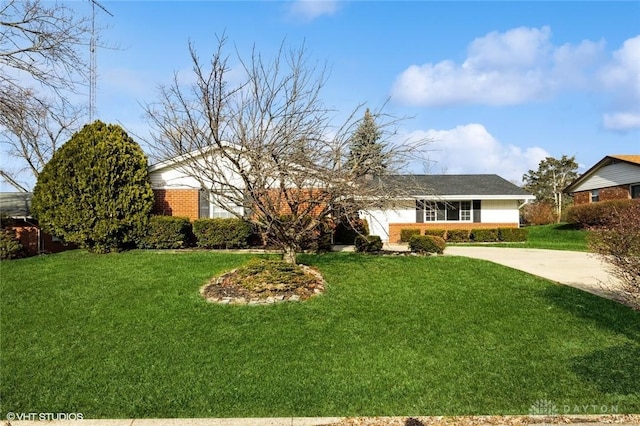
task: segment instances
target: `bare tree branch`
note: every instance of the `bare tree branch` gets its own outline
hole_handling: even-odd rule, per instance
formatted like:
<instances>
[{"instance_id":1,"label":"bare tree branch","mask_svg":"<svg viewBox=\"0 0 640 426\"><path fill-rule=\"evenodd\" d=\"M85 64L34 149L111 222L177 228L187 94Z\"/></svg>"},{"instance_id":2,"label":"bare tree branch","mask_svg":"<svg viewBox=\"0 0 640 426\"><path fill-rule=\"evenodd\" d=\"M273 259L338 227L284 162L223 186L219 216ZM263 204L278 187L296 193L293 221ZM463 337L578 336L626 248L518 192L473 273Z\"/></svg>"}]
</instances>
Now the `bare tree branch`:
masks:
<instances>
[{"instance_id":1,"label":"bare tree branch","mask_svg":"<svg viewBox=\"0 0 640 426\"><path fill-rule=\"evenodd\" d=\"M228 212L251 222L267 235L287 253L289 261L295 261L295 252L303 241L323 223L335 217L336 211L353 217L366 205L388 205L414 188L390 186L394 180L378 179L374 181L360 175L356 169L347 166L351 134L360 125L358 106L345 121L336 127L331 120L336 112L326 107L320 97L327 80L324 68L311 64L304 46L287 51L283 44L273 60L266 60L254 49L247 60L236 52L241 68L233 71L229 68L226 50L227 39L222 36L207 66L200 60L193 45L189 45L196 82L189 87L182 86L176 75L170 86L159 87L159 101L145 107L153 138L151 143L156 157L177 160L176 166L210 194L212 201ZM424 148L425 140L392 142L399 120L378 114L376 118L390 118L380 124L380 140L384 142L380 154L386 163L385 174L397 173ZM238 83L237 74L243 76Z\"/></svg>"},{"instance_id":2,"label":"bare tree branch","mask_svg":"<svg viewBox=\"0 0 640 426\"><path fill-rule=\"evenodd\" d=\"M36 176L60 144L78 127L85 107L74 105L70 100L70 95L78 93L80 88L87 84L89 71L84 52L88 50L91 34L91 21L89 16L80 16L62 3L39 0L7 0L0 2L0 142L7 145L10 154L26 162L26 168Z\"/></svg>"}]
</instances>

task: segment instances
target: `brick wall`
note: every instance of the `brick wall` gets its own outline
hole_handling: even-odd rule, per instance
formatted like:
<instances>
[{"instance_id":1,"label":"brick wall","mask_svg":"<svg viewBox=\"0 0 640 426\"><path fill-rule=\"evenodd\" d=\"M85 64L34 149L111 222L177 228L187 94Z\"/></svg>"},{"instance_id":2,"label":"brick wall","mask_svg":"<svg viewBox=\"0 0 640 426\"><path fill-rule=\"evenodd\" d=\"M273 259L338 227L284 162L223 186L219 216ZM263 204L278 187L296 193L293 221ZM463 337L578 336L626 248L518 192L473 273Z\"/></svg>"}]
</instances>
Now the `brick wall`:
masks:
<instances>
[{"instance_id":1,"label":"brick wall","mask_svg":"<svg viewBox=\"0 0 640 426\"><path fill-rule=\"evenodd\" d=\"M626 199L630 199L630 193L628 185L623 185L621 186L611 187L600 189L600 201L604 201Z\"/></svg>"},{"instance_id":2,"label":"brick wall","mask_svg":"<svg viewBox=\"0 0 640 426\"><path fill-rule=\"evenodd\" d=\"M49 234L41 231L39 235L38 230L37 226L25 223L9 227L14 230L17 238L25 250L27 255L31 256L40 254L39 249L42 248L44 253L56 253L72 249L76 249L78 245L72 244L64 244L59 241L53 241L53 237ZM40 248L38 242L38 236L40 236L42 246Z\"/></svg>"},{"instance_id":3,"label":"brick wall","mask_svg":"<svg viewBox=\"0 0 640 426\"><path fill-rule=\"evenodd\" d=\"M154 201L153 214L160 215L187 217L192 221L198 219L199 215L199 189L154 189L155 200Z\"/></svg>"},{"instance_id":4,"label":"brick wall","mask_svg":"<svg viewBox=\"0 0 640 426\"><path fill-rule=\"evenodd\" d=\"M573 194L573 201L575 205L586 204L590 203L591 201L590 191L581 191L583 192L578 192Z\"/></svg>"},{"instance_id":5,"label":"brick wall","mask_svg":"<svg viewBox=\"0 0 640 426\"><path fill-rule=\"evenodd\" d=\"M452 222L448 223L441 222L443 223L395 223L389 224L389 242L396 243L400 242L400 237L401 229L418 229L422 232L427 229L449 230L462 229L484 229L507 228L518 228L520 224L512 223L481 223L461 222L456 223Z\"/></svg>"},{"instance_id":6,"label":"brick wall","mask_svg":"<svg viewBox=\"0 0 640 426\"><path fill-rule=\"evenodd\" d=\"M630 199L631 196L628 185L621 185L612 187L602 188L599 191L599 200L604 201L624 199ZM574 205L586 204L591 203L591 191L582 191L574 194Z\"/></svg>"}]
</instances>

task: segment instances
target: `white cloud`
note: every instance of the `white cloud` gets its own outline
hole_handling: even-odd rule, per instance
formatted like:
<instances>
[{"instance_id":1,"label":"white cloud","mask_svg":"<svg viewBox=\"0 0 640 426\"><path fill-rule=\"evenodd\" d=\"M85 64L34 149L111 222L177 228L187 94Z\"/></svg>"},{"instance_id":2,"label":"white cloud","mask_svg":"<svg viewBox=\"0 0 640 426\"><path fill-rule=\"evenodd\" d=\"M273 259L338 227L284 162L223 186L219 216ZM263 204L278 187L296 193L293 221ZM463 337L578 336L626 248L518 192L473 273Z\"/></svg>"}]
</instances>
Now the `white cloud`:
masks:
<instances>
[{"instance_id":1,"label":"white cloud","mask_svg":"<svg viewBox=\"0 0 640 426\"><path fill-rule=\"evenodd\" d=\"M627 130L640 128L640 35L625 41L620 49L613 53L611 62L602 68L599 75L602 84L612 98L614 112L604 114L603 121L605 128L613 130Z\"/></svg>"},{"instance_id":2,"label":"white cloud","mask_svg":"<svg viewBox=\"0 0 640 426\"><path fill-rule=\"evenodd\" d=\"M504 33L492 32L483 37L476 39L468 46L468 58L461 67L477 70L490 69L509 69L514 68L518 69L535 67L548 58L548 54L551 47L549 41L552 31L546 26L540 29L521 27L510 30Z\"/></svg>"},{"instance_id":3,"label":"white cloud","mask_svg":"<svg viewBox=\"0 0 640 426\"><path fill-rule=\"evenodd\" d=\"M621 113L608 113L604 114L603 119L603 123L604 127L610 130L615 130L622 131L640 128L640 112L634 114L634 113L623 112Z\"/></svg>"},{"instance_id":4,"label":"white cloud","mask_svg":"<svg viewBox=\"0 0 640 426\"><path fill-rule=\"evenodd\" d=\"M420 65L411 65L398 76L392 87L392 98L401 103L423 106L436 106L477 103L492 105L510 105L548 98L562 89L586 84L585 72L596 64L604 49L604 43L586 40L575 46L568 44L558 47L551 44L551 31L549 27L535 28L519 27L502 33L492 32L471 42L468 47L466 60L460 65L448 60Z\"/></svg>"},{"instance_id":5,"label":"white cloud","mask_svg":"<svg viewBox=\"0 0 640 426\"><path fill-rule=\"evenodd\" d=\"M521 148L510 144L505 144L497 140L482 124L471 123L446 130L436 130L418 131L412 132L408 139L414 139L427 138L434 141L429 147L428 157L431 162L428 173L465 174L497 174L508 180L520 182L524 173L531 169L537 169L539 162L550 154L542 148L536 147Z\"/></svg>"},{"instance_id":6,"label":"white cloud","mask_svg":"<svg viewBox=\"0 0 640 426\"><path fill-rule=\"evenodd\" d=\"M299 19L305 21L311 21L323 15L334 15L338 9L338 2L335 0L294 0L289 9L289 16L294 19Z\"/></svg>"}]
</instances>

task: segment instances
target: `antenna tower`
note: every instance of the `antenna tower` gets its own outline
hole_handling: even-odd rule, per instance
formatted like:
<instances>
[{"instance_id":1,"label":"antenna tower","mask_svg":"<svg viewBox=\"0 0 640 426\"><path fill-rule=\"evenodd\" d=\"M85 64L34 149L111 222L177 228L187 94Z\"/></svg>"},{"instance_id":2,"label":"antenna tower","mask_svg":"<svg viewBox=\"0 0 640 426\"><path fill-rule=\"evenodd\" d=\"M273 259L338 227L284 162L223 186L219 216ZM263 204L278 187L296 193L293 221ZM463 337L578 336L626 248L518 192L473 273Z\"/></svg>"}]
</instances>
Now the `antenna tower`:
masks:
<instances>
[{"instance_id":1,"label":"antenna tower","mask_svg":"<svg viewBox=\"0 0 640 426\"><path fill-rule=\"evenodd\" d=\"M91 34L90 47L90 82L89 93L90 97L89 116L89 121L93 123L94 116L96 112L97 75L97 63L96 58L97 54L96 49L96 32L95 28L96 6L109 15L113 17L113 14L111 13L96 0L90 0L92 7Z\"/></svg>"}]
</instances>

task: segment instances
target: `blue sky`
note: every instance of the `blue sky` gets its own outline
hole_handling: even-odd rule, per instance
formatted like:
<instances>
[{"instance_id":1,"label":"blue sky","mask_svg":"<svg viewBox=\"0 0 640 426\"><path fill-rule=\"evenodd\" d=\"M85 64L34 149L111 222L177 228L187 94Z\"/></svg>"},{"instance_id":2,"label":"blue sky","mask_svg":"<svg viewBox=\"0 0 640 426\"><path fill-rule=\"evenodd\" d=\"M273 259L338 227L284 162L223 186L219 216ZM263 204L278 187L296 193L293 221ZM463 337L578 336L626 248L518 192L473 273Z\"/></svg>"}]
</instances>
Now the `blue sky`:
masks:
<instances>
[{"instance_id":1,"label":"blue sky","mask_svg":"<svg viewBox=\"0 0 640 426\"><path fill-rule=\"evenodd\" d=\"M102 33L102 41L121 49L98 51L98 73L97 117L106 122L116 122L135 133L146 134L148 130L140 104L155 101L159 84L168 83L176 71L187 79L191 66L187 46L191 40L202 58L209 57L216 45L215 35L224 33L244 57L254 46L268 57L284 40L287 47L305 44L312 59L328 65L331 71L323 96L327 104L346 114L361 102L375 110L387 101L385 112L414 117L404 122L400 130L405 137L428 137L434 140L427 155L433 161L428 170L433 173L495 173L515 181L546 156L574 155L585 170L607 154L640 154L640 1L507 2L367 1L342 2L328 1L235 1L104 1L100 1L114 16L98 13L99 24L109 26ZM91 11L88 1L70 3L80 14Z\"/></svg>"}]
</instances>

